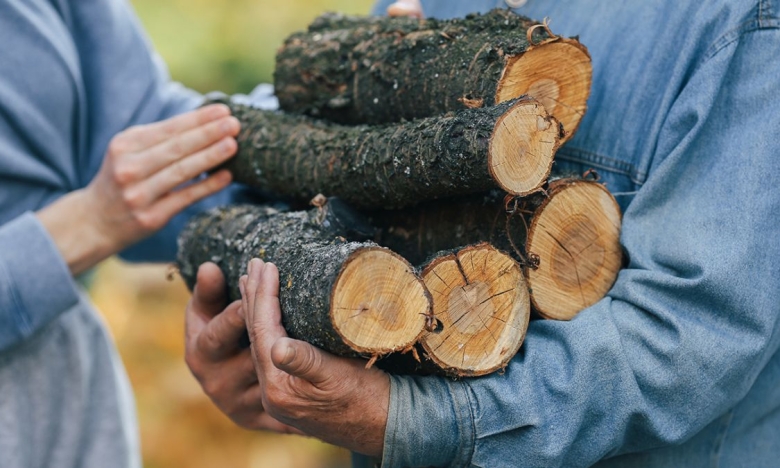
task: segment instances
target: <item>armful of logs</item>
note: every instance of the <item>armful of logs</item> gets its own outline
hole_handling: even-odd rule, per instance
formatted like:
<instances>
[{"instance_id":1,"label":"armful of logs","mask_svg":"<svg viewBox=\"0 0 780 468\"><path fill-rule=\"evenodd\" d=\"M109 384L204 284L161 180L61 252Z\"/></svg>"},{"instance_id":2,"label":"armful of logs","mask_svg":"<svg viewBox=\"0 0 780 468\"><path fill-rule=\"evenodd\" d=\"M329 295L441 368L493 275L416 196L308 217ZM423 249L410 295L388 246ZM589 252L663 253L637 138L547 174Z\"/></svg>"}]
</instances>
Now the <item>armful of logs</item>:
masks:
<instances>
[{"instance_id":1,"label":"armful of logs","mask_svg":"<svg viewBox=\"0 0 780 468\"><path fill-rule=\"evenodd\" d=\"M178 264L185 281L192 288L199 264L213 260L226 274L231 299L238 298L238 280L252 256L276 263L280 273L280 299L283 323L289 334L340 356L365 357L392 372L434 373L458 377L479 376L505 367L522 345L532 310L544 318L569 319L607 294L621 266L620 211L604 185L577 177L548 181L556 149L573 134L583 114L590 87L590 58L578 41L554 36L545 26L502 9L449 21L323 15L305 32L291 36L277 55L275 84L282 111L264 111L223 99L242 124L237 157L227 165L236 180L290 200L307 200L321 192L329 197L310 210L281 212L268 206L230 206L196 216L180 235Z\"/></svg>"}]
</instances>

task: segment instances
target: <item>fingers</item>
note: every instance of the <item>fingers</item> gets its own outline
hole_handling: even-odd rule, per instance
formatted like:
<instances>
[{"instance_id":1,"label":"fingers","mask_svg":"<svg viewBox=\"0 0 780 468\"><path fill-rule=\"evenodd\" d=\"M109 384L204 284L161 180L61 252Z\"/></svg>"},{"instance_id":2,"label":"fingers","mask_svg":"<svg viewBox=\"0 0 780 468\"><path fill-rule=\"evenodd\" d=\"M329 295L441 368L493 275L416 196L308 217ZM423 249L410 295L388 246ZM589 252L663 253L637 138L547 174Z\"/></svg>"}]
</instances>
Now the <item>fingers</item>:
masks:
<instances>
[{"instance_id":1,"label":"fingers","mask_svg":"<svg viewBox=\"0 0 780 468\"><path fill-rule=\"evenodd\" d=\"M228 170L221 170L205 179L171 193L167 195L149 208L141 218L144 222L144 226L148 227L154 230L161 228L174 216L190 205L200 200L216 193L226 188L232 182L232 176Z\"/></svg>"},{"instance_id":2,"label":"fingers","mask_svg":"<svg viewBox=\"0 0 780 468\"><path fill-rule=\"evenodd\" d=\"M258 259L253 259L248 266L248 272L244 286L245 308L246 321L253 347L254 355L261 369L268 371L273 367L270 357L271 347L276 340L282 337L286 337L286 333L281 323L281 314L278 295L279 287L278 271L274 264L264 263Z\"/></svg>"},{"instance_id":3,"label":"fingers","mask_svg":"<svg viewBox=\"0 0 780 468\"><path fill-rule=\"evenodd\" d=\"M193 292L192 301L193 305L199 313L211 317L217 315L227 304L227 298L225 278L221 270L215 263L208 262L201 265L198 269L196 280L196 284Z\"/></svg>"},{"instance_id":4,"label":"fingers","mask_svg":"<svg viewBox=\"0 0 780 468\"><path fill-rule=\"evenodd\" d=\"M388 7L387 12L389 16L406 16L418 18L423 18L424 14L419 0L399 0Z\"/></svg>"},{"instance_id":5,"label":"fingers","mask_svg":"<svg viewBox=\"0 0 780 468\"><path fill-rule=\"evenodd\" d=\"M139 204L150 204L184 183L189 181L209 170L228 160L237 152L237 142L232 137L226 137L206 148L193 154L189 153L177 155L175 161L151 175L132 189L137 193L134 198L140 198Z\"/></svg>"},{"instance_id":6,"label":"fingers","mask_svg":"<svg viewBox=\"0 0 780 468\"><path fill-rule=\"evenodd\" d=\"M185 335L187 344L191 341L193 337L197 336L206 325L210 319L221 312L227 303L227 297L223 273L216 264L208 262L199 267L196 278L196 284L191 298L186 308L185 315Z\"/></svg>"},{"instance_id":7,"label":"fingers","mask_svg":"<svg viewBox=\"0 0 780 468\"><path fill-rule=\"evenodd\" d=\"M136 152L150 148L163 142L179 134L227 116L231 114L229 107L223 104L213 104L171 118L160 122L132 127L118 136L129 151Z\"/></svg>"},{"instance_id":8,"label":"fingers","mask_svg":"<svg viewBox=\"0 0 780 468\"><path fill-rule=\"evenodd\" d=\"M141 177L146 178L181 159L216 144L224 146L217 146L215 151L203 154L211 155L219 161L223 154L232 155L235 151L235 142L232 137L236 136L240 129L240 122L234 117L228 116L191 129L168 139L142 153L139 163L142 168ZM211 168L207 167L199 170L196 174Z\"/></svg>"},{"instance_id":9,"label":"fingers","mask_svg":"<svg viewBox=\"0 0 780 468\"><path fill-rule=\"evenodd\" d=\"M245 329L245 320L240 314L241 302L237 301L230 305L223 311L210 320L198 335L196 346L209 359L215 361L221 360L233 355L240 351L240 339ZM247 360L251 360L249 355L247 355Z\"/></svg>"},{"instance_id":10,"label":"fingers","mask_svg":"<svg viewBox=\"0 0 780 468\"><path fill-rule=\"evenodd\" d=\"M331 355L305 342L288 338L280 338L273 345L271 351L271 360L278 369L316 385L330 380L337 371L339 362L333 359Z\"/></svg>"}]
</instances>

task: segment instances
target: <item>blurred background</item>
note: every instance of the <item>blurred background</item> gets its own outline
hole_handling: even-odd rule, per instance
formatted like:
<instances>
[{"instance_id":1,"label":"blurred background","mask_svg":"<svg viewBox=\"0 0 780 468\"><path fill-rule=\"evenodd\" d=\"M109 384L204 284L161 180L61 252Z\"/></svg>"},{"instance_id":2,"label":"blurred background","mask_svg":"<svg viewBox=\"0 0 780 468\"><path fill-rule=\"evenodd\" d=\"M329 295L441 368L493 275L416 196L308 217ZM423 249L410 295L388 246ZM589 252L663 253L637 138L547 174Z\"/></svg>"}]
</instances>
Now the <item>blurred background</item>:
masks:
<instances>
[{"instance_id":1,"label":"blurred background","mask_svg":"<svg viewBox=\"0 0 780 468\"><path fill-rule=\"evenodd\" d=\"M168 280L170 265L129 265L113 259L100 265L91 288L91 295L107 321L123 358L136 395L145 468L336 468L349 466L349 454L345 451L310 439L241 430L212 405L184 364L183 313L189 294L178 275ZM369 12L373 0L288 0L281 2L238 0L131 0L156 47L168 64L173 78L200 92L219 90L228 93L247 93L259 82L271 82L275 52L286 36L307 26L315 16L326 11L362 14Z\"/></svg>"}]
</instances>

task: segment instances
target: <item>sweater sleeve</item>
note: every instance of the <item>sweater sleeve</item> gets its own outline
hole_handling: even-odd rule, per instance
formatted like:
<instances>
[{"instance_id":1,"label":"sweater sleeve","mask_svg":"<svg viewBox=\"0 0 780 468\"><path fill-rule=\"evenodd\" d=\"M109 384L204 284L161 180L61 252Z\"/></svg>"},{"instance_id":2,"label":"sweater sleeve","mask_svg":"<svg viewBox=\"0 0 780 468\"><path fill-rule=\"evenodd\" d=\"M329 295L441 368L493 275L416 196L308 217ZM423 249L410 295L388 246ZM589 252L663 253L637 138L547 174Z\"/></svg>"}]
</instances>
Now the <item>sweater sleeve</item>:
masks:
<instances>
[{"instance_id":1,"label":"sweater sleeve","mask_svg":"<svg viewBox=\"0 0 780 468\"><path fill-rule=\"evenodd\" d=\"M78 299L74 283L69 270L47 232L33 214L29 212L0 227L0 352L26 339L37 330L77 303Z\"/></svg>"},{"instance_id":2,"label":"sweater sleeve","mask_svg":"<svg viewBox=\"0 0 780 468\"><path fill-rule=\"evenodd\" d=\"M589 466L606 457L683 443L742 399L780 347L780 246L778 239L780 198L777 164L780 142L772 136L780 126L780 114L774 97L780 95L780 65L775 56L780 47L780 29L747 27L741 34L731 34L702 62L678 96L661 129L649 177L625 212L622 239L631 259L607 297L568 322L536 321L530 325L524 346L503 375L456 382L427 378L393 378L383 466Z\"/></svg>"},{"instance_id":3,"label":"sweater sleeve","mask_svg":"<svg viewBox=\"0 0 780 468\"><path fill-rule=\"evenodd\" d=\"M161 120L197 107L203 101L200 95L171 81L163 63L155 53L128 3L124 0L87 0L76 2L41 0L0 2L0 69L0 352L19 344L72 306L77 299L76 285L51 238L33 214L65 194L88 184L101 165L106 146L114 135L130 126ZM175 237L188 216L207 207L233 200L241 190L232 188L191 208L176 218L161 232L130 250L128 255L136 260L173 260L175 251ZM274 99L267 92L252 93L267 104Z\"/></svg>"}]
</instances>

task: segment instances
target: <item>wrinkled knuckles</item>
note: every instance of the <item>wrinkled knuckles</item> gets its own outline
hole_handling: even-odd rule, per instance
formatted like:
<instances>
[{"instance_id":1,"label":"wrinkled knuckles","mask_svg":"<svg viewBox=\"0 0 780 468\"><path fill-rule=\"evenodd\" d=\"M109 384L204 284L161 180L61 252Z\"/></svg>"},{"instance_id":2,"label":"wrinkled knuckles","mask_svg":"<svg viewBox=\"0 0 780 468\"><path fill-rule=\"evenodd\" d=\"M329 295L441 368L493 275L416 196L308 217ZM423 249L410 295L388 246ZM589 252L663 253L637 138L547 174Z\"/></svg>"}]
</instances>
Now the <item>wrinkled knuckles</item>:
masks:
<instances>
[{"instance_id":1,"label":"wrinkled knuckles","mask_svg":"<svg viewBox=\"0 0 780 468\"><path fill-rule=\"evenodd\" d=\"M211 328L207 328L198 338L198 342L199 348L204 350L207 355L220 354L226 349L226 345L215 332Z\"/></svg>"},{"instance_id":2,"label":"wrinkled knuckles","mask_svg":"<svg viewBox=\"0 0 780 468\"><path fill-rule=\"evenodd\" d=\"M289 423L290 422L296 420L296 416L290 407L292 402L287 392L274 386L269 386L266 390L263 400L263 406L268 414L276 420Z\"/></svg>"},{"instance_id":3,"label":"wrinkled knuckles","mask_svg":"<svg viewBox=\"0 0 780 468\"><path fill-rule=\"evenodd\" d=\"M180 158L184 157L188 155L188 151L186 151L185 146L181 140L182 136L177 136L171 138L168 143L167 148L167 152L173 154L176 158Z\"/></svg>"},{"instance_id":4,"label":"wrinkled knuckles","mask_svg":"<svg viewBox=\"0 0 780 468\"><path fill-rule=\"evenodd\" d=\"M140 190L134 190L125 190L122 194L122 200L125 206L131 210L137 210L145 207L147 202L147 198L145 194Z\"/></svg>"},{"instance_id":5,"label":"wrinkled knuckles","mask_svg":"<svg viewBox=\"0 0 780 468\"><path fill-rule=\"evenodd\" d=\"M321 369L322 369L323 365L322 355L312 346L302 346L298 345L295 350L295 355L292 361L289 365L297 369L300 374L308 375ZM288 345L293 347L293 344Z\"/></svg>"},{"instance_id":6,"label":"wrinkled knuckles","mask_svg":"<svg viewBox=\"0 0 780 468\"><path fill-rule=\"evenodd\" d=\"M226 391L226 387L223 379L217 378L219 379L207 379L199 380L204 391L216 404L217 400L222 401L223 396Z\"/></svg>"},{"instance_id":7,"label":"wrinkled knuckles","mask_svg":"<svg viewBox=\"0 0 780 468\"><path fill-rule=\"evenodd\" d=\"M163 227L167 221L167 219L155 213L150 212L138 212L134 213L135 220L137 225L144 231L149 232L156 231Z\"/></svg>"},{"instance_id":8,"label":"wrinkled knuckles","mask_svg":"<svg viewBox=\"0 0 780 468\"><path fill-rule=\"evenodd\" d=\"M193 175L190 175L185 164L183 160L179 160L169 166L172 179L177 185L183 183L187 181L193 177Z\"/></svg>"},{"instance_id":9,"label":"wrinkled knuckles","mask_svg":"<svg viewBox=\"0 0 780 468\"><path fill-rule=\"evenodd\" d=\"M112 139L109 143L106 154L107 158L114 160L121 158L132 151L132 147L131 143L125 134L120 134Z\"/></svg>"},{"instance_id":10,"label":"wrinkled knuckles","mask_svg":"<svg viewBox=\"0 0 780 468\"><path fill-rule=\"evenodd\" d=\"M132 164L118 162L114 167L112 173L112 178L113 182L120 187L126 187L136 182L140 176L140 168Z\"/></svg>"}]
</instances>

